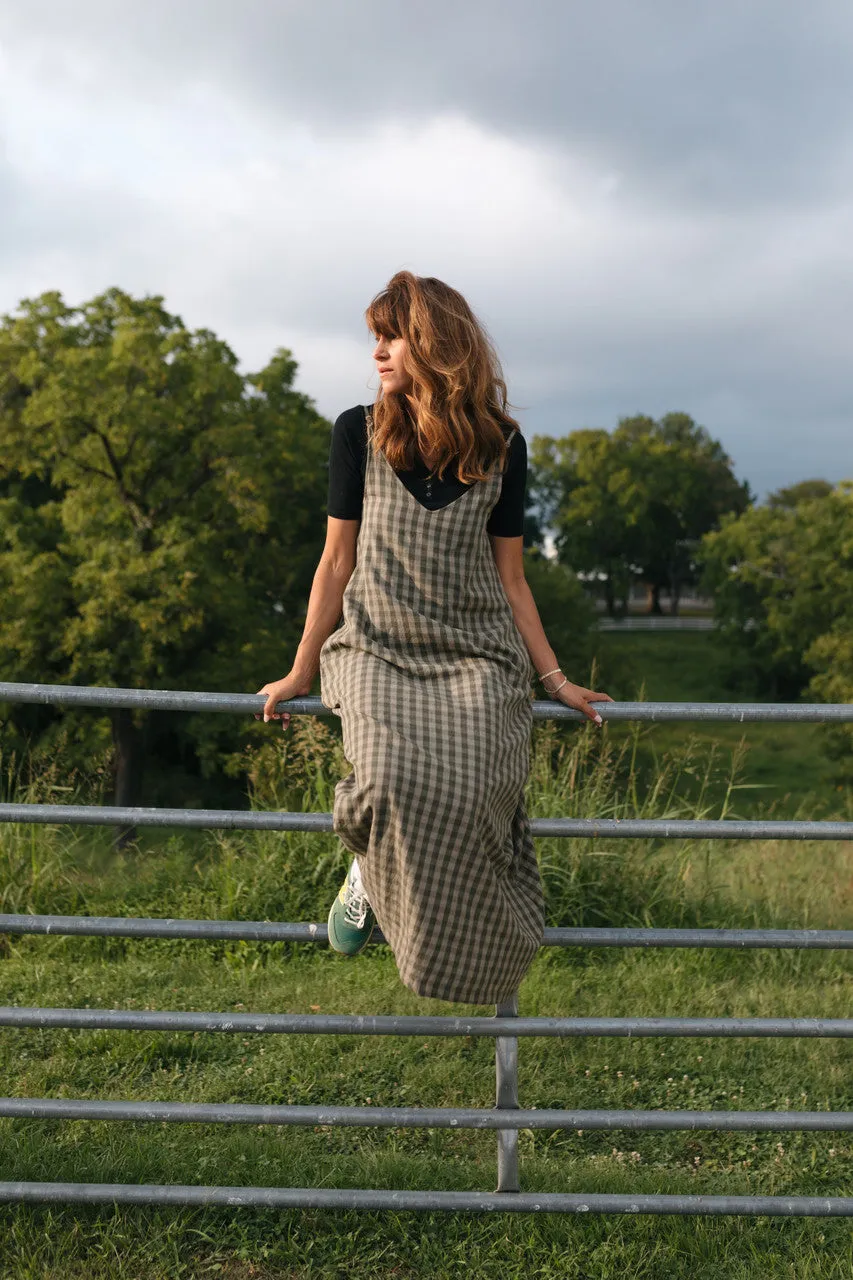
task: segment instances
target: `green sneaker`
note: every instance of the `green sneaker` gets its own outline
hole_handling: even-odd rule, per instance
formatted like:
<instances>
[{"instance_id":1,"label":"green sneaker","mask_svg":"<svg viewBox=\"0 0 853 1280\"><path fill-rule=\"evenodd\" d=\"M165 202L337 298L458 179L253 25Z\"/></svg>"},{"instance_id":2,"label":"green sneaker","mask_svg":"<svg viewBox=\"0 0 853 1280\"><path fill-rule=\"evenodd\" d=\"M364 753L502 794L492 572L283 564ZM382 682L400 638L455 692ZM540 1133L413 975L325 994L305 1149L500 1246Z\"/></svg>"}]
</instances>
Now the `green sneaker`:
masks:
<instances>
[{"instance_id":1,"label":"green sneaker","mask_svg":"<svg viewBox=\"0 0 853 1280\"><path fill-rule=\"evenodd\" d=\"M328 942L333 949L345 955L357 955L369 941L375 925L375 917L369 903L362 882L357 862L354 858L341 888L333 903L328 916Z\"/></svg>"}]
</instances>

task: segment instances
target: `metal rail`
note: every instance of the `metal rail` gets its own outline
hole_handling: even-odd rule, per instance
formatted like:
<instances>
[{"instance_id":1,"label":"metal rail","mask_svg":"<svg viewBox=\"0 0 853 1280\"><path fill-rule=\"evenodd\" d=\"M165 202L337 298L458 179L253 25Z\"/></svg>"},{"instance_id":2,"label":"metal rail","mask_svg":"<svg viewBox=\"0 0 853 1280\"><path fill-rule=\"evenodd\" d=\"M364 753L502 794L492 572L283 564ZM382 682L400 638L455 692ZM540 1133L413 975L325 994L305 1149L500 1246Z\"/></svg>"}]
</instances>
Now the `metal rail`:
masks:
<instances>
[{"instance_id":1,"label":"metal rail","mask_svg":"<svg viewBox=\"0 0 853 1280\"><path fill-rule=\"evenodd\" d=\"M103 1203L194 1206L255 1207L282 1209L339 1209L414 1211L481 1212L667 1214L712 1216L853 1217L853 1198L746 1196L583 1194L373 1190L179 1185L90 1184L31 1182L1 1182L0 1201L40 1203Z\"/></svg>"},{"instance_id":2,"label":"metal rail","mask_svg":"<svg viewBox=\"0 0 853 1280\"><path fill-rule=\"evenodd\" d=\"M519 1107L518 1074L518 1040L516 1035L499 1035L496 1039L496 1107L505 1112L517 1111ZM516 1193L520 1191L518 1156L518 1127L512 1128L501 1126L497 1141L498 1191ZM518 999L515 995L511 1000L497 1006L495 1023L502 1021L512 1024L518 1017Z\"/></svg>"},{"instance_id":3,"label":"metal rail","mask_svg":"<svg viewBox=\"0 0 853 1280\"><path fill-rule=\"evenodd\" d=\"M464 1017L433 1015L369 1015L278 1013L241 1013L26 1007L0 1006L0 1026L88 1029L203 1032L247 1034L411 1036L426 1037L527 1037L572 1038L590 1036L625 1037L670 1037L853 1038L853 1019L790 1018L638 1017Z\"/></svg>"},{"instance_id":4,"label":"metal rail","mask_svg":"<svg viewBox=\"0 0 853 1280\"><path fill-rule=\"evenodd\" d=\"M853 1112L768 1111L568 1110L511 1108L499 1101L497 1109L305 1105L198 1103L74 1099L0 1098L0 1117L75 1120L306 1126L431 1128L503 1131L511 1136L520 1129L555 1130L575 1129L613 1131L833 1132L853 1130Z\"/></svg>"},{"instance_id":5,"label":"metal rail","mask_svg":"<svg viewBox=\"0 0 853 1280\"><path fill-rule=\"evenodd\" d=\"M219 693L0 682L0 702L100 708L133 708L144 710L200 711L251 714L259 711L266 701L261 694ZM604 719L612 721L692 722L853 722L853 704L809 703L721 703L621 702L598 704L597 708ZM330 716L335 714L319 697L307 696L277 703L277 710L295 714ZM584 720L585 716L560 702L549 699L533 701L534 718Z\"/></svg>"},{"instance_id":6,"label":"metal rail","mask_svg":"<svg viewBox=\"0 0 853 1280\"><path fill-rule=\"evenodd\" d=\"M252 1206L470 1211L650 1213L803 1216L853 1216L853 1197L532 1194L519 1191L518 1134L520 1129L703 1130L777 1132L853 1131L853 1112L656 1111L640 1110L541 1110L520 1108L517 1073L519 1036L853 1037L853 1019L785 1018L519 1018L515 999L497 1008L495 1017L367 1016L41 1008L0 1008L0 1026L22 1027L309 1035L393 1035L494 1037L496 1049L496 1105L494 1109L209 1104L65 1099L0 1099L0 1118L245 1124L416 1127L495 1130L498 1143L497 1192L385 1191L288 1188L0 1182L0 1201ZM0 934L205 939L327 943L326 925L266 921L190 920L0 914ZM241 829L332 831L332 814L0 804L0 822ZM853 949L853 930L796 930L605 928L545 929L544 946ZM746 839L840 840L853 838L853 823L539 819L531 822L533 835L577 838ZM254 713L264 704L258 695L94 688L0 683L0 700L81 707ZM853 722L853 704L600 703L601 716L609 721ZM533 717L580 720L584 717L557 701L533 702ZM317 697L278 704L294 714L334 715Z\"/></svg>"},{"instance_id":7,"label":"metal rail","mask_svg":"<svg viewBox=\"0 0 853 1280\"><path fill-rule=\"evenodd\" d=\"M88 936L317 943L327 943L327 925L323 923L295 923L258 921L8 914L0 916L0 933L66 936ZM747 929L564 927L543 929L543 946L573 947L712 948L853 949L853 930L783 929ZM371 945L385 941L380 929L374 928Z\"/></svg>"},{"instance_id":8,"label":"metal rail","mask_svg":"<svg viewBox=\"0 0 853 1280\"><path fill-rule=\"evenodd\" d=\"M205 829L333 832L332 814L264 811L244 811L1 803L0 823L103 826L132 825L139 827L176 827L186 829ZM688 820L558 819L531 819L531 833L535 836L624 839L634 838L744 840L853 840L853 822Z\"/></svg>"},{"instance_id":9,"label":"metal rail","mask_svg":"<svg viewBox=\"0 0 853 1280\"><path fill-rule=\"evenodd\" d=\"M333 832L332 814L265 811L245 811L1 803L0 823L103 826L132 825L139 827L176 827L186 829L204 829ZM691 820L565 819L531 819L531 833L535 836L624 839L635 838L741 840L853 840L853 822Z\"/></svg>"}]
</instances>

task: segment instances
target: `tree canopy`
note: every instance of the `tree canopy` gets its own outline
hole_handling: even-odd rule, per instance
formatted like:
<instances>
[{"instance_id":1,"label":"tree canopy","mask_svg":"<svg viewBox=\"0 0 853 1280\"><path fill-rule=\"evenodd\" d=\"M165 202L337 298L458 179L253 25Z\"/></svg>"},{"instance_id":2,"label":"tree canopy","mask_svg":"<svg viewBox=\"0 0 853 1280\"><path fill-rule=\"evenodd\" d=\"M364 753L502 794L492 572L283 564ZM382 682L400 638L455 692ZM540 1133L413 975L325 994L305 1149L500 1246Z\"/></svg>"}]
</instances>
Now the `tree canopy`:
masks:
<instances>
[{"instance_id":1,"label":"tree canopy","mask_svg":"<svg viewBox=\"0 0 853 1280\"><path fill-rule=\"evenodd\" d=\"M0 322L0 581L5 605L0 620L0 669L5 679L160 688L254 689L280 674L301 633L306 603L325 531L316 516L325 499L330 426L293 386L296 364L284 349L258 374L241 376L234 353L208 329L190 330L155 297L137 299L114 288L79 307L69 307L57 292L29 300ZM119 765L117 800L129 804L135 796L139 718L125 712L112 716ZM201 737L213 751L217 733L209 716Z\"/></svg>"},{"instance_id":2,"label":"tree canopy","mask_svg":"<svg viewBox=\"0 0 853 1280\"><path fill-rule=\"evenodd\" d=\"M560 439L536 436L531 451L532 485L546 522L555 529L555 542L561 562L602 582L608 609L612 613L629 592L632 581L641 580L647 585L650 611L659 612L661 590L669 590L675 612L684 586L696 578L695 554L703 535L718 524L724 513L744 510L752 500L748 485L737 481L724 448L686 413L669 413L657 421L645 415L622 418L613 433L600 429L577 430Z\"/></svg>"},{"instance_id":3,"label":"tree canopy","mask_svg":"<svg viewBox=\"0 0 853 1280\"><path fill-rule=\"evenodd\" d=\"M701 554L707 585L713 593L722 638L736 655L760 692L782 701L806 694L819 700L853 701L853 481L800 494L791 502L789 489L771 497L767 504L723 521L721 528L705 538ZM829 734L837 753L848 754L853 743L849 729Z\"/></svg>"}]
</instances>

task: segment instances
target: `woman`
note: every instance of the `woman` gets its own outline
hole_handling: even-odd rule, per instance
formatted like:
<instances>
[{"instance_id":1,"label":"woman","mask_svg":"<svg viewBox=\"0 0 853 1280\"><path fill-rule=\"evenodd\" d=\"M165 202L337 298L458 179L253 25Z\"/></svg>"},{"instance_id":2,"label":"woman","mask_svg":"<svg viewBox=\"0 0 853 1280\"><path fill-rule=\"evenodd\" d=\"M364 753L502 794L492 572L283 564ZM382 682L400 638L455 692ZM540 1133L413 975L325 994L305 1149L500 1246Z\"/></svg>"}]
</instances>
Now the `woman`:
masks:
<instances>
[{"instance_id":1,"label":"woman","mask_svg":"<svg viewBox=\"0 0 853 1280\"><path fill-rule=\"evenodd\" d=\"M542 940L542 891L524 798L532 724L531 681L538 671L548 693L601 724L592 702L610 697L570 683L559 669L522 570L526 445L507 407L506 388L495 351L464 298L440 280L398 272L366 310L381 387L375 404L349 410L335 422L330 457L328 533L311 593L304 634L289 676L265 687L264 719L290 719L275 704L308 692L319 667L322 702L342 720L343 749L353 771L336 785L332 828L355 858L329 914L329 943L349 955L363 949L377 920L394 954L402 981L420 995L480 1004L502 1002L513 997Z\"/></svg>"}]
</instances>

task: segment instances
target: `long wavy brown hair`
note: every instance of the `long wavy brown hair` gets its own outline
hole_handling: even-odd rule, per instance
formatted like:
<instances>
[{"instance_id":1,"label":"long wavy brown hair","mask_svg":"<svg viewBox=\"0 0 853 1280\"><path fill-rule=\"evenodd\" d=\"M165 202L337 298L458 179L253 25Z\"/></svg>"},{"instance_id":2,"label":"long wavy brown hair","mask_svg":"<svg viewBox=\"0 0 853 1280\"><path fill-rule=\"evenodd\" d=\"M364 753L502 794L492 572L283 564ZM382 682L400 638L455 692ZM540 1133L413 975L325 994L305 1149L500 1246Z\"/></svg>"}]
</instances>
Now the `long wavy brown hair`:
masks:
<instances>
[{"instance_id":1,"label":"long wavy brown hair","mask_svg":"<svg viewBox=\"0 0 853 1280\"><path fill-rule=\"evenodd\" d=\"M377 338L405 337L407 344L406 370L412 378L413 409L406 395L385 394L381 387L373 408L373 452L382 451L394 470L412 469L418 451L442 480L446 469L455 464L459 480L468 484L486 479L497 462L503 472L507 456L506 435L518 424L508 411L507 390L497 354L486 331L460 293L437 279L403 271L397 272L364 312L368 327Z\"/></svg>"}]
</instances>

